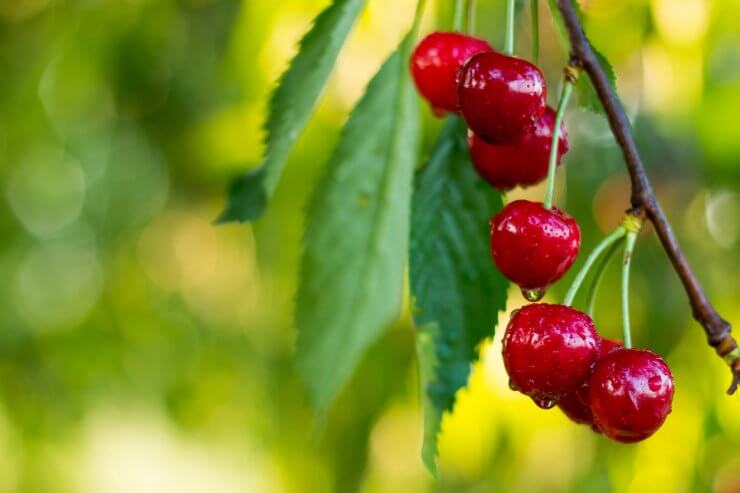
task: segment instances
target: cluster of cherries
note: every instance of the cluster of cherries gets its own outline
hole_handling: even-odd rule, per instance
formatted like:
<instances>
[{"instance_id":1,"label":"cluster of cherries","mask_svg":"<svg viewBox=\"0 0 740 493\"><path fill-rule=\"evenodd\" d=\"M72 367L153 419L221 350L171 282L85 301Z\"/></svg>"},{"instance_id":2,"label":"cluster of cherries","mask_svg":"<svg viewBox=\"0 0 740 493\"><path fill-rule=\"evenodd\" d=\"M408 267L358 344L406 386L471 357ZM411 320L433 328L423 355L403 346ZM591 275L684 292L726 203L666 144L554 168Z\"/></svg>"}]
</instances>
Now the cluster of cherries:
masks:
<instances>
[{"instance_id":1,"label":"cluster of cherries","mask_svg":"<svg viewBox=\"0 0 740 493\"><path fill-rule=\"evenodd\" d=\"M669 368L659 356L649 351L624 348L622 344L599 336L590 317L566 305L531 304L512 313L503 341L503 357L512 388L530 396L539 407L548 408L558 405L574 422L587 424L618 442L634 442L647 438L660 427L671 410L674 382ZM531 62L495 51L485 40L454 32L435 32L420 40L411 57L411 71L418 90L429 103L436 115L459 114L469 127L468 142L471 160L478 174L494 187L503 190L539 183L546 177L556 116L552 108L546 106L547 88L543 73ZM491 221L491 249L494 262L503 275L518 285L528 300L539 301L549 285L561 278L574 262L581 245L580 229L574 218L555 207L545 207L542 203L518 200L506 205ZM566 129L561 123L556 160L557 165L569 148Z\"/></svg>"}]
</instances>

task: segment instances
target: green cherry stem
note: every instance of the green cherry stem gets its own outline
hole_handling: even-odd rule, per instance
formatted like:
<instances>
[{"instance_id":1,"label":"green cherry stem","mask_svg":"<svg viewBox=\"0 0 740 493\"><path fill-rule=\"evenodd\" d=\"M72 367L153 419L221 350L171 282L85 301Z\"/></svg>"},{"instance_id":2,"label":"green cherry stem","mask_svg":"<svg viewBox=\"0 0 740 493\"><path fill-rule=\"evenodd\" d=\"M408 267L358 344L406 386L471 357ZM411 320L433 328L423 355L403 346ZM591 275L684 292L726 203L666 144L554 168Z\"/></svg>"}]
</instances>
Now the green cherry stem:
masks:
<instances>
[{"instance_id":1,"label":"green cherry stem","mask_svg":"<svg viewBox=\"0 0 740 493\"><path fill-rule=\"evenodd\" d=\"M596 267L590 284L588 290L587 314L593 318L598 289L607 266L614 254L620 247L622 240L620 239L612 244L608 249Z\"/></svg>"},{"instance_id":2,"label":"green cherry stem","mask_svg":"<svg viewBox=\"0 0 740 493\"><path fill-rule=\"evenodd\" d=\"M514 49L514 41L515 19L515 6L516 0L507 0L506 23L506 35L505 40L504 53L508 55L513 55Z\"/></svg>"},{"instance_id":3,"label":"green cherry stem","mask_svg":"<svg viewBox=\"0 0 740 493\"><path fill-rule=\"evenodd\" d=\"M572 93L574 83L574 79L568 75L568 68L566 68L566 74L563 80L561 96L558 104L556 116L553 129L549 156L546 192L543 205L546 209L550 209L553 203L555 184L555 177L557 165L558 149L561 127L561 125L568 102Z\"/></svg>"},{"instance_id":4,"label":"green cherry stem","mask_svg":"<svg viewBox=\"0 0 740 493\"><path fill-rule=\"evenodd\" d=\"M473 34L475 33L476 19L476 5L475 0L467 0L466 10L465 31L466 33Z\"/></svg>"},{"instance_id":5,"label":"green cherry stem","mask_svg":"<svg viewBox=\"0 0 740 493\"><path fill-rule=\"evenodd\" d=\"M418 0L416 8L410 35L406 44L408 49L404 51L409 52L413 41L417 38L421 21L423 16L424 9L426 4L426 0ZM408 55L404 58L407 59Z\"/></svg>"},{"instance_id":6,"label":"green cherry stem","mask_svg":"<svg viewBox=\"0 0 740 493\"><path fill-rule=\"evenodd\" d=\"M626 236L622 269L621 296L622 320L623 337L624 347L628 349L632 347L631 338L631 333L629 307L629 274L631 261L637 236L637 231L628 231Z\"/></svg>"},{"instance_id":7,"label":"green cherry stem","mask_svg":"<svg viewBox=\"0 0 740 493\"><path fill-rule=\"evenodd\" d=\"M571 306L576 295L580 287L589 271L602 252L619 240L627 233L626 227L620 226L607 236L591 251L584 264L576 275L566 294L564 301L564 305Z\"/></svg>"},{"instance_id":8,"label":"green cherry stem","mask_svg":"<svg viewBox=\"0 0 740 493\"><path fill-rule=\"evenodd\" d=\"M538 63L539 49L539 0L531 0L531 7L530 11L531 19L532 52L532 59L534 64L537 65Z\"/></svg>"},{"instance_id":9,"label":"green cherry stem","mask_svg":"<svg viewBox=\"0 0 740 493\"><path fill-rule=\"evenodd\" d=\"M470 2L470 0L455 0L453 18L453 31L458 32L466 32L467 29L465 15L467 6Z\"/></svg>"}]
</instances>

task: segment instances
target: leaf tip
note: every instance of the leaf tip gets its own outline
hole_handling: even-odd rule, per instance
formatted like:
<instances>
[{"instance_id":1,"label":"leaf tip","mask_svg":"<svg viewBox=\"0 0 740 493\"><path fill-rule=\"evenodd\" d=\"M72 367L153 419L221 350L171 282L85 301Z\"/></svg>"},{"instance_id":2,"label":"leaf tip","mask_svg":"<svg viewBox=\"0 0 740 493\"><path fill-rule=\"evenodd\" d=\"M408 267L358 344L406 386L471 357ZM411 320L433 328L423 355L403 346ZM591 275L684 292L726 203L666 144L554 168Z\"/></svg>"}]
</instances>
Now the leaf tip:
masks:
<instances>
[{"instance_id":1,"label":"leaf tip","mask_svg":"<svg viewBox=\"0 0 740 493\"><path fill-rule=\"evenodd\" d=\"M225 208L218 217L214 220L214 224L219 225L231 222L238 222L242 223L254 221L262 215L267 205L268 197L263 183L264 175L264 168L261 167L256 170L248 173L236 179L231 185L228 193L227 204Z\"/></svg>"}]
</instances>

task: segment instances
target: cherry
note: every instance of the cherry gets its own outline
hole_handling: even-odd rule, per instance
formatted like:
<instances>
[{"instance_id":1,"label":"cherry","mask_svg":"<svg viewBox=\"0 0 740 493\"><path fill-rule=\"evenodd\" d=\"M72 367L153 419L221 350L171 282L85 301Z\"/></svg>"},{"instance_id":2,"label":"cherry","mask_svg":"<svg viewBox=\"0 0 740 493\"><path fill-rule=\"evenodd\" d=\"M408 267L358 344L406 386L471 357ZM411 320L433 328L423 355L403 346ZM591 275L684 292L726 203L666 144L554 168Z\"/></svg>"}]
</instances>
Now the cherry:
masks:
<instances>
[{"instance_id":1,"label":"cherry","mask_svg":"<svg viewBox=\"0 0 740 493\"><path fill-rule=\"evenodd\" d=\"M513 313L505 332L503 342L503 356L504 364L509 375L511 387L531 397L538 406L545 408L553 407L561 396L575 391L589 375L592 367L598 356L598 337L593 322L589 316L565 305L531 304Z\"/></svg>"},{"instance_id":2,"label":"cherry","mask_svg":"<svg viewBox=\"0 0 740 493\"><path fill-rule=\"evenodd\" d=\"M472 162L479 175L496 188L502 190L507 190L517 186L526 186L533 185L543 180L547 175L552 136L556 114L554 110L548 107L535 124L534 131L525 134L511 144L493 145L487 143L472 132L468 132L468 143ZM557 162L559 166L562 156L569 150L567 132L562 122L559 140Z\"/></svg>"},{"instance_id":3,"label":"cherry","mask_svg":"<svg viewBox=\"0 0 740 493\"><path fill-rule=\"evenodd\" d=\"M597 364L589 382L589 400L595 423L606 436L620 442L629 443L642 440L652 435L662 424L670 412L674 393L674 380L669 368L661 357L647 350L623 349L610 353Z\"/></svg>"},{"instance_id":4,"label":"cherry","mask_svg":"<svg viewBox=\"0 0 740 493\"><path fill-rule=\"evenodd\" d=\"M595 426L592 412L588 400L589 386L587 378L585 383L575 391L562 396L558 402L558 406L563 412L567 416L573 421L577 423L590 425L595 432L599 432L598 428ZM601 338L599 342L598 358L596 364L608 354L615 350L624 348L621 342L605 338Z\"/></svg>"},{"instance_id":5,"label":"cherry","mask_svg":"<svg viewBox=\"0 0 740 493\"><path fill-rule=\"evenodd\" d=\"M457 95L461 114L472 131L486 142L498 144L513 142L523 135L532 131L535 123L545 110L545 103L547 94L545 78L536 66L527 61L496 52L490 51L477 54L465 63L459 74Z\"/></svg>"},{"instance_id":6,"label":"cherry","mask_svg":"<svg viewBox=\"0 0 740 493\"><path fill-rule=\"evenodd\" d=\"M457 112L457 99L456 74L459 69L471 56L484 51L491 51L492 47L484 40L454 32L433 32L422 39L415 49L411 57L411 68L414 81L421 95L428 100L435 114L442 116L445 112Z\"/></svg>"},{"instance_id":7,"label":"cherry","mask_svg":"<svg viewBox=\"0 0 740 493\"><path fill-rule=\"evenodd\" d=\"M546 288L561 277L574 262L580 247L580 230L578 224L572 217L555 207L549 210L540 203L518 200L508 204L492 219L490 237L492 256L495 264L505 277L519 285L530 301L541 298Z\"/></svg>"}]
</instances>

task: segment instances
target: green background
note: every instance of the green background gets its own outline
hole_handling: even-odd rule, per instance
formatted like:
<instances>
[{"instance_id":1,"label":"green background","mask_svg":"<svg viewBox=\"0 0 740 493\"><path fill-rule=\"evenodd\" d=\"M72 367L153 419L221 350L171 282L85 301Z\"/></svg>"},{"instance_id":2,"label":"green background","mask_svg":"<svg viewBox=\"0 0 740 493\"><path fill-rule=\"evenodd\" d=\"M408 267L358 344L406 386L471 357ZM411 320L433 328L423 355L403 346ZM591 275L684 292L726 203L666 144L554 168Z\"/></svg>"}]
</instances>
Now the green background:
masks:
<instances>
[{"instance_id":1,"label":"green background","mask_svg":"<svg viewBox=\"0 0 740 493\"><path fill-rule=\"evenodd\" d=\"M508 388L500 357L500 334L486 347L454 414L445 418L440 446L441 483L433 483L419 461L422 421L412 334L407 310L367 356L323 423L315 423L293 364L292 314L305 204L350 108L365 84L411 23L414 1L371 0L351 34L315 115L296 145L268 213L255 225L212 226L231 178L261 161L263 116L270 89L292 55L298 39L327 1L113 0L0 0L0 488L0 492L337 492L492 491L734 492L740 490L740 400L724 395L730 373L704 341L677 279L649 227L638 241L633 273L632 319L635 345L660 352L672 367L677 381L673 412L656 436L638 445L618 445L567 421L557 410L542 411ZM722 315L736 326L740 321L740 124L740 4L732 0L593 0L582 3L593 42L615 65L621 97L634 123L637 141L658 194L697 273ZM558 176L557 203L579 219L586 251L618 223L630 193L621 158L603 118L573 106L566 117L572 147ZM543 3L541 64L549 80L552 105L565 56ZM603 335L619 337L618 271L613 267L601 289L596 322ZM475 32L502 46L504 1L480 0ZM421 32L448 25L450 5L431 1ZM528 9L518 18L517 54L529 57ZM425 154L441 126L425 108ZM541 198L542 186L510 193L507 198ZM572 272L545 300L560 301ZM523 303L512 289L509 310Z\"/></svg>"}]
</instances>

